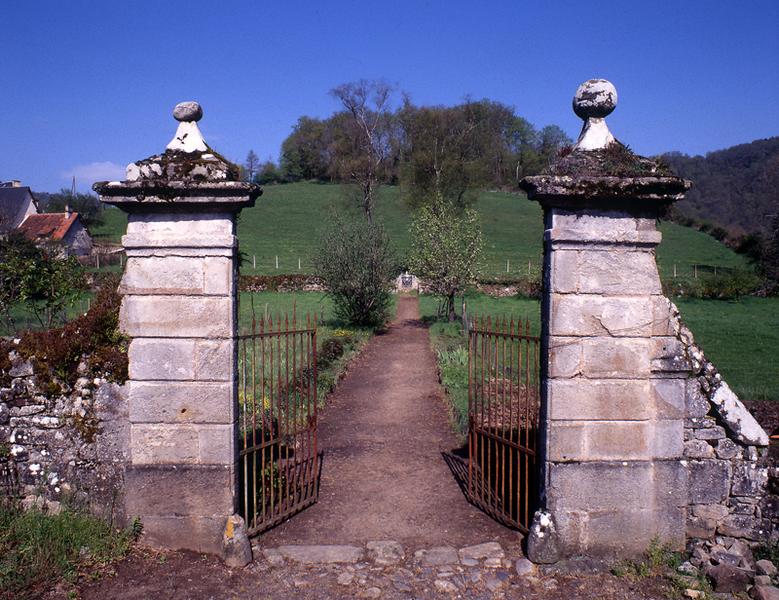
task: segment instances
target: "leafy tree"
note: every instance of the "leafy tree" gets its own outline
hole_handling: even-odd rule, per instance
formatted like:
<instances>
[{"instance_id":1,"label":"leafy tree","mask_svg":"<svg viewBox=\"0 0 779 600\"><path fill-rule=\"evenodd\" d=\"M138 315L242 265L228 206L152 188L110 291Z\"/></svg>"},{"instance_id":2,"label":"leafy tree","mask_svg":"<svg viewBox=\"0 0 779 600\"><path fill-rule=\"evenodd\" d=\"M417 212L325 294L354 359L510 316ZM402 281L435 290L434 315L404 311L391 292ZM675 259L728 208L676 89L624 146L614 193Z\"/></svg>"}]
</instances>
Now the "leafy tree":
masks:
<instances>
[{"instance_id":1,"label":"leafy tree","mask_svg":"<svg viewBox=\"0 0 779 600\"><path fill-rule=\"evenodd\" d=\"M349 151L340 153L342 163L340 171L349 174L349 178L359 186L361 193L361 205L368 223L372 223L375 200L375 192L379 185L381 173L392 153L393 112L390 105L393 88L384 82L361 80L353 83L345 83L331 90L331 94L340 101L349 117L349 125L341 130L343 144Z\"/></svg>"},{"instance_id":2,"label":"leafy tree","mask_svg":"<svg viewBox=\"0 0 779 600\"><path fill-rule=\"evenodd\" d=\"M103 207L96 195L91 194L79 193L73 194L71 190L63 188L60 192L51 194L41 193L36 194L39 204L44 212L65 212L66 208L78 213L84 226L88 228L95 225L99 225L103 223Z\"/></svg>"},{"instance_id":3,"label":"leafy tree","mask_svg":"<svg viewBox=\"0 0 779 600\"><path fill-rule=\"evenodd\" d=\"M281 151L280 167L284 180L295 181L317 179L323 180L327 179L330 160L328 153L327 130L326 124L320 120L304 116L299 118L291 134L283 141Z\"/></svg>"},{"instance_id":4,"label":"leafy tree","mask_svg":"<svg viewBox=\"0 0 779 600\"><path fill-rule=\"evenodd\" d=\"M427 284L431 292L444 300L439 307L439 316L447 315L451 322L456 318L455 307L455 296L464 292L467 286L475 281L477 274L477 264L481 250L481 230L478 215L472 208L459 209L440 198L434 204L422 206L417 212L411 224L412 248L410 259L410 266L413 272Z\"/></svg>"},{"instance_id":5,"label":"leafy tree","mask_svg":"<svg viewBox=\"0 0 779 600\"><path fill-rule=\"evenodd\" d=\"M256 176L254 177L254 181L259 184L277 183L283 180L282 174L278 167L271 159L259 165Z\"/></svg>"},{"instance_id":6,"label":"leafy tree","mask_svg":"<svg viewBox=\"0 0 779 600\"><path fill-rule=\"evenodd\" d=\"M401 179L407 198L412 206L444 200L462 208L474 199L469 193L486 183L488 178L482 158L478 129L479 123L470 105L448 108L417 108L405 103L401 116L408 143Z\"/></svg>"},{"instance_id":7,"label":"leafy tree","mask_svg":"<svg viewBox=\"0 0 779 600\"><path fill-rule=\"evenodd\" d=\"M397 271L396 263L389 244L389 240L382 226L359 219L347 221L339 215L334 215L332 223L321 239L314 263L316 274L322 278L333 301L337 317L352 325L377 327L385 323L388 317L391 300L392 283Z\"/></svg>"},{"instance_id":8,"label":"leafy tree","mask_svg":"<svg viewBox=\"0 0 779 600\"><path fill-rule=\"evenodd\" d=\"M57 258L57 248L40 248L19 234L14 234L4 239L0 239L0 313L9 329L16 331L16 325L12 312L13 307L21 305L34 316L41 326L50 328L57 317L62 315L66 306L71 305L85 288L85 283L81 267L74 257L63 259Z\"/></svg>"}]
</instances>

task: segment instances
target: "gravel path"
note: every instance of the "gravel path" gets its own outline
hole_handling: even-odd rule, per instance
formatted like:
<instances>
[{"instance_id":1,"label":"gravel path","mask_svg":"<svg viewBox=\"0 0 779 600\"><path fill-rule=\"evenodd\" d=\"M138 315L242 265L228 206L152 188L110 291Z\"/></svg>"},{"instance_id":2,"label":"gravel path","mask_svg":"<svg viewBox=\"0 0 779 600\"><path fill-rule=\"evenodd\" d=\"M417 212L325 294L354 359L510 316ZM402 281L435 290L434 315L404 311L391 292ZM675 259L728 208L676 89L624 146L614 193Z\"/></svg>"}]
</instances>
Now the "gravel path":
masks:
<instances>
[{"instance_id":1,"label":"gravel path","mask_svg":"<svg viewBox=\"0 0 779 600\"><path fill-rule=\"evenodd\" d=\"M372 339L329 401L319 422L320 442L324 455L319 503L261 536L258 541L263 548L289 544L341 544L364 543L373 540L396 540L409 547L449 545L460 547L488 541L499 541L508 547L519 545L520 533L502 527L466 501L440 453L456 449L459 441L450 428L427 329L419 319L418 298L414 296L399 296L396 318L387 332Z\"/></svg>"}]
</instances>

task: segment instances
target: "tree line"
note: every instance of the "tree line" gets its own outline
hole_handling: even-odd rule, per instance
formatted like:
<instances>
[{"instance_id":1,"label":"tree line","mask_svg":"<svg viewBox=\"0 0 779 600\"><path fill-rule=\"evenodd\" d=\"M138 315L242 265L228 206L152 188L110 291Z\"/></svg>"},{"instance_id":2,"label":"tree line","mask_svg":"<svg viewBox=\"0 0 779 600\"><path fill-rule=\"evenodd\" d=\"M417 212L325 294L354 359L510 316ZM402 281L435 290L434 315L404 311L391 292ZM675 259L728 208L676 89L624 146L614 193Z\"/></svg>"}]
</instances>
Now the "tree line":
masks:
<instances>
[{"instance_id":1,"label":"tree line","mask_svg":"<svg viewBox=\"0 0 779 600\"><path fill-rule=\"evenodd\" d=\"M408 96L382 82L360 81L339 86L330 91L341 107L327 118L301 116L281 146L278 166L271 161L261 162L251 150L244 165L247 178L262 183L274 181L313 181L351 183L374 181L380 184L400 184L412 204L424 196L432 196L435 186L461 203L469 203L468 191L480 188L514 189L519 179L527 175L536 174L548 164L560 147L571 143L570 138L555 124L538 129L517 113L513 107L489 99L475 100L467 99L453 106L423 106L415 104ZM373 190L362 190L365 197Z\"/></svg>"}]
</instances>

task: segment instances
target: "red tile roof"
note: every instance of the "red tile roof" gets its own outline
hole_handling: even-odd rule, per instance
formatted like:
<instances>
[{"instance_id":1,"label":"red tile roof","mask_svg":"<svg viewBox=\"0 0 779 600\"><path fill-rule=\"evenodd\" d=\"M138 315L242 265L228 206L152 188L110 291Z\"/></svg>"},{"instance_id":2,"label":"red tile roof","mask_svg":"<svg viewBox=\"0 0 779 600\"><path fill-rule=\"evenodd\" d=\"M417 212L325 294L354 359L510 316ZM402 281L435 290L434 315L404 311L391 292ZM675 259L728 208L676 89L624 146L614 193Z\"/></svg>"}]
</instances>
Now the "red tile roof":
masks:
<instances>
[{"instance_id":1,"label":"red tile roof","mask_svg":"<svg viewBox=\"0 0 779 600\"><path fill-rule=\"evenodd\" d=\"M18 231L33 241L43 238L49 239L53 241L61 241L78 218L78 213L74 212L68 213L47 213L33 214L27 217L23 223L18 227Z\"/></svg>"}]
</instances>

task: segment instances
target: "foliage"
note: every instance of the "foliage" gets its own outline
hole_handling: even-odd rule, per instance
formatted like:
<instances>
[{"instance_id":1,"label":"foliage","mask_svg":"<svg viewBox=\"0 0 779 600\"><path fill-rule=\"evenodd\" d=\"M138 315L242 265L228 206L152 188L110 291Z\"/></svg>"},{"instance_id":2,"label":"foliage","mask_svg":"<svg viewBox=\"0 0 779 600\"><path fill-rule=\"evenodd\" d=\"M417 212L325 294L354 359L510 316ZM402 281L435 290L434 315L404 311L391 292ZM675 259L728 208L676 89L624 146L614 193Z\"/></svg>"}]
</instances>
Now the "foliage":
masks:
<instances>
[{"instance_id":1,"label":"foliage","mask_svg":"<svg viewBox=\"0 0 779 600\"><path fill-rule=\"evenodd\" d=\"M312 180L345 182L368 181L364 177L372 168L377 182L386 184L395 183L403 177L410 188L416 186L424 164L431 164L430 153L440 149L443 138L450 139L444 154L454 158L458 148L465 150L466 173L449 172L453 187L460 175L470 181L478 181L480 186L516 188L517 183L523 176L535 174L548 165L560 147L572 142L558 126L550 125L538 130L509 106L486 99L477 101L469 100L454 106L414 106L408 99L395 112L388 109L387 85L381 82L360 82L342 85L334 90L344 109L325 119L302 116L281 146L281 172L286 181ZM408 197L418 201L422 196L415 192ZM365 159L373 155L375 168Z\"/></svg>"},{"instance_id":2,"label":"foliage","mask_svg":"<svg viewBox=\"0 0 779 600\"><path fill-rule=\"evenodd\" d=\"M16 304L21 304L32 313L42 326L50 327L56 318L64 311L65 307L73 303L81 292L85 289L85 281L79 264L74 257L62 259L57 257L55 248L40 248L19 233L0 240L0 311L7 327L11 330L16 329L11 310Z\"/></svg>"},{"instance_id":3,"label":"foliage","mask_svg":"<svg viewBox=\"0 0 779 600\"><path fill-rule=\"evenodd\" d=\"M380 224L345 219L335 213L329 227L321 239L318 252L315 259L316 274L326 283L327 295L333 299L336 316L350 325L376 327L383 325L387 319L392 301L391 290L396 271L396 264L386 233Z\"/></svg>"},{"instance_id":4,"label":"foliage","mask_svg":"<svg viewBox=\"0 0 779 600\"><path fill-rule=\"evenodd\" d=\"M56 212L65 212L66 207L79 214L81 221L85 227L89 228L103 224L103 207L96 195L90 194L79 193L73 194L72 191L63 188L57 193L36 193L36 198L40 207L43 212L51 213Z\"/></svg>"},{"instance_id":5,"label":"foliage","mask_svg":"<svg viewBox=\"0 0 779 600\"><path fill-rule=\"evenodd\" d=\"M39 597L62 577L73 583L81 570L86 568L95 569L123 557L128 551L136 533L133 529L118 531L102 520L79 512L64 510L58 514L51 514L35 509L24 511L15 503L5 501L0 503L0 598L14 598L20 600Z\"/></svg>"},{"instance_id":6,"label":"foliage","mask_svg":"<svg viewBox=\"0 0 779 600\"><path fill-rule=\"evenodd\" d=\"M428 286L431 293L445 299L445 306L442 306L442 314L446 314L452 321L455 317L454 297L464 291L467 286L475 281L477 272L477 263L481 249L481 231L477 213L471 209L459 210L440 199L434 205L421 207L412 223L411 229L413 244L409 261L411 270Z\"/></svg>"},{"instance_id":7,"label":"foliage","mask_svg":"<svg viewBox=\"0 0 779 600\"><path fill-rule=\"evenodd\" d=\"M771 219L777 215L777 198L776 191L779 187L779 136L738 145L701 156L690 156L676 152L666 154L662 157L677 174L693 181L695 185L677 205L681 214L701 220L708 220L736 234L762 232L770 235Z\"/></svg>"},{"instance_id":8,"label":"foliage","mask_svg":"<svg viewBox=\"0 0 779 600\"><path fill-rule=\"evenodd\" d=\"M702 271L698 278L688 279L669 279L663 281L664 293L668 296L683 296L689 298L731 300L752 294L758 290L762 283L761 279L752 272L744 269L721 270L717 273Z\"/></svg>"},{"instance_id":9,"label":"foliage","mask_svg":"<svg viewBox=\"0 0 779 600\"><path fill-rule=\"evenodd\" d=\"M84 355L90 356L89 365L94 376L99 376L121 383L127 379L127 342L119 329L118 316L121 299L116 291L117 279L113 278L104 283L89 311L82 316L67 323L60 328L37 332L28 332L23 335L18 346L18 351L22 356L35 359L41 377L43 377L42 367L53 377L60 381L72 384L78 376L78 366Z\"/></svg>"}]
</instances>

